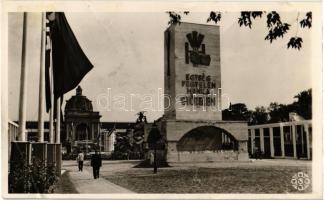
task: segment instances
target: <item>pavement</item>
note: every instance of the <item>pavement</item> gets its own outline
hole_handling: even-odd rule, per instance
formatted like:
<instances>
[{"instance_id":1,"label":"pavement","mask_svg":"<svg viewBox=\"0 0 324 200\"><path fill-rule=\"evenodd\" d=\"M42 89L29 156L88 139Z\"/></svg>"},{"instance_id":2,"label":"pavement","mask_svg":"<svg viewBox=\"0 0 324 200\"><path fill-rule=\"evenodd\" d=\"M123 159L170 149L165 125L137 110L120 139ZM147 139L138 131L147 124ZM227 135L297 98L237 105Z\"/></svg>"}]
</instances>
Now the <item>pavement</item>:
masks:
<instances>
[{"instance_id":1,"label":"pavement","mask_svg":"<svg viewBox=\"0 0 324 200\"><path fill-rule=\"evenodd\" d=\"M103 193L133 193L133 192L125 188L119 186L101 177L97 178L99 179L94 179L92 173L92 167L89 166L89 161L85 161L83 169L83 171L78 171L77 161L63 161L62 165L62 169L67 171L68 172L70 180L74 186L78 193L83 193L87 194L94 193L98 194Z\"/></svg>"},{"instance_id":2,"label":"pavement","mask_svg":"<svg viewBox=\"0 0 324 200\"><path fill-rule=\"evenodd\" d=\"M74 186L78 193L86 193L88 194L93 193L97 194L110 193L135 193L127 189L117 185L104 178L109 176L109 175L130 170L134 170L133 167L140 162L138 161L133 161L103 161L103 165L100 170L100 179L94 179L92 173L92 168L89 164L89 161L85 161L83 171L79 173L77 163L76 161L63 161L62 166L62 170L69 174L69 178L71 182ZM195 162L187 163L169 163L171 167L167 168L162 168L159 170L172 170L176 169L180 170L200 167L211 168L231 168L235 167L242 168L261 167L274 166L297 166L311 168L312 164L312 161L299 160L285 159L267 159L259 160L251 159L248 161L233 161L235 162L227 161L212 162L200 163ZM146 171L148 169L141 169Z\"/></svg>"}]
</instances>

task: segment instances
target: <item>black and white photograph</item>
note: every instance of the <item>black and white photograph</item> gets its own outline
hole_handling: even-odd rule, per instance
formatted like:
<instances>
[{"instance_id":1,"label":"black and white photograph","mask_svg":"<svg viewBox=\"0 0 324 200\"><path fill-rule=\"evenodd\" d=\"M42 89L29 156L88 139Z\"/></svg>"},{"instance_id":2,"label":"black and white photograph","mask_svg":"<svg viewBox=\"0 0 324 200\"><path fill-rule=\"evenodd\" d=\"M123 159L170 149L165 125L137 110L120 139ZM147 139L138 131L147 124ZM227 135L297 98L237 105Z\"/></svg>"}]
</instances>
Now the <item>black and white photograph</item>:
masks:
<instances>
[{"instance_id":1,"label":"black and white photograph","mask_svg":"<svg viewBox=\"0 0 324 200\"><path fill-rule=\"evenodd\" d=\"M1 65L1 106L2 198L76 198L135 199L323 199L322 170L323 149L322 140L322 39L321 2L276 2L260 3L197 1L154 2L150 1L135 2L131 1L109 2L102 1L30 2L4 1L2 8Z\"/></svg>"}]
</instances>

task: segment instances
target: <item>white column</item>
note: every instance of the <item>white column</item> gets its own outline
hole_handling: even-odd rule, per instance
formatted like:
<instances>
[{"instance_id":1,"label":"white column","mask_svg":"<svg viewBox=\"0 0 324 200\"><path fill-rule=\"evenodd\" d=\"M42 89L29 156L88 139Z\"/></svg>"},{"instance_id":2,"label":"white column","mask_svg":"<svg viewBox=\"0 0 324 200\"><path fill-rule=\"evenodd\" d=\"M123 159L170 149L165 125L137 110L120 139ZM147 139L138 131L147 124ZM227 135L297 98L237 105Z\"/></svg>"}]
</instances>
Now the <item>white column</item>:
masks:
<instances>
[{"instance_id":1,"label":"white column","mask_svg":"<svg viewBox=\"0 0 324 200\"><path fill-rule=\"evenodd\" d=\"M49 143L53 143L55 142L54 135L54 129L53 122L54 124L53 116L54 118L53 114L54 116L53 112L54 114L53 109L53 105L51 102L51 107L49 111ZM51 101L52 103L52 100Z\"/></svg>"},{"instance_id":2,"label":"white column","mask_svg":"<svg viewBox=\"0 0 324 200\"><path fill-rule=\"evenodd\" d=\"M43 115L44 107L44 100L45 80L44 71L45 65L45 53L46 33L46 23L45 14L46 13L42 12L42 16L41 33L41 48L40 63L39 90L38 119L38 142L44 142L44 119Z\"/></svg>"},{"instance_id":3,"label":"white column","mask_svg":"<svg viewBox=\"0 0 324 200\"><path fill-rule=\"evenodd\" d=\"M27 84L27 71L25 66L26 64L26 47L27 39L26 41L27 35L27 14L25 11L23 14L23 26L22 45L22 55L21 66L20 85L19 105L19 124L18 141L26 141L26 126L25 128L26 120L26 102L27 90L26 92Z\"/></svg>"},{"instance_id":4,"label":"white column","mask_svg":"<svg viewBox=\"0 0 324 200\"><path fill-rule=\"evenodd\" d=\"M273 127L269 127L270 141L270 149L271 157L274 157L274 144L273 131Z\"/></svg>"},{"instance_id":5,"label":"white column","mask_svg":"<svg viewBox=\"0 0 324 200\"><path fill-rule=\"evenodd\" d=\"M304 128L302 124L300 127L301 144L301 152L303 156L305 152L304 145L304 135L303 137L304 133L303 127Z\"/></svg>"},{"instance_id":6,"label":"white column","mask_svg":"<svg viewBox=\"0 0 324 200\"><path fill-rule=\"evenodd\" d=\"M255 129L250 129L251 131L251 154L254 154L254 150L255 138Z\"/></svg>"},{"instance_id":7,"label":"white column","mask_svg":"<svg viewBox=\"0 0 324 200\"><path fill-rule=\"evenodd\" d=\"M297 154L296 143L296 126L294 125L292 125L292 132L293 146L293 154L294 158L297 158Z\"/></svg>"},{"instance_id":8,"label":"white column","mask_svg":"<svg viewBox=\"0 0 324 200\"><path fill-rule=\"evenodd\" d=\"M280 125L280 135L281 145L281 149L282 155L280 156L285 157L285 151L284 136L283 127L284 126Z\"/></svg>"},{"instance_id":9,"label":"white column","mask_svg":"<svg viewBox=\"0 0 324 200\"><path fill-rule=\"evenodd\" d=\"M309 126L310 125L306 124L304 126L306 134L306 145L307 159L310 159L310 148L309 133Z\"/></svg>"},{"instance_id":10,"label":"white column","mask_svg":"<svg viewBox=\"0 0 324 200\"><path fill-rule=\"evenodd\" d=\"M258 129L260 130L260 147L262 152L264 153L264 149L265 151L264 146L264 129L262 128Z\"/></svg>"}]
</instances>

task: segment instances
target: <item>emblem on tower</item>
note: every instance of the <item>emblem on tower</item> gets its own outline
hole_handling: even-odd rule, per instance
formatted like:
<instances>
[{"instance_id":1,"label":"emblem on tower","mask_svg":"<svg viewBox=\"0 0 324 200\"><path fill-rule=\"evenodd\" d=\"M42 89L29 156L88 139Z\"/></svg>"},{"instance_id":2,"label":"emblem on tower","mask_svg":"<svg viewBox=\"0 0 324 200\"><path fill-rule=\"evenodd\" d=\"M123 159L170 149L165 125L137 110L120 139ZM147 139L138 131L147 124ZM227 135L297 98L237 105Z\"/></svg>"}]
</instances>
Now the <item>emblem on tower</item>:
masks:
<instances>
[{"instance_id":1,"label":"emblem on tower","mask_svg":"<svg viewBox=\"0 0 324 200\"><path fill-rule=\"evenodd\" d=\"M202 65L209 66L211 59L209 54L208 56L205 52L205 44L202 43L204 39L204 35L199 33L196 31L192 31L192 33L188 33L186 36L188 40L188 42L185 42L185 60L186 64L189 64L189 60L196 68L198 65ZM191 49L189 49L189 43L190 45Z\"/></svg>"}]
</instances>

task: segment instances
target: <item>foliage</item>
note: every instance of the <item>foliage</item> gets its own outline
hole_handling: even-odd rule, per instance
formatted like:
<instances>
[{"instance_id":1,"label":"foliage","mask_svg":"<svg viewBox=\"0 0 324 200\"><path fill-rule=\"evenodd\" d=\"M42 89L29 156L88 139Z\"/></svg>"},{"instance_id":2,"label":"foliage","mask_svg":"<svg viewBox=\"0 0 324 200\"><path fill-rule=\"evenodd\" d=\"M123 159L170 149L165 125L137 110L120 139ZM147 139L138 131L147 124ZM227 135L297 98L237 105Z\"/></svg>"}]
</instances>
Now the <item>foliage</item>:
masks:
<instances>
[{"instance_id":1,"label":"foliage","mask_svg":"<svg viewBox=\"0 0 324 200\"><path fill-rule=\"evenodd\" d=\"M287 34L290 29L291 24L285 23L281 21L281 18L279 13L275 11L270 11L267 15L266 25L268 29L268 32L264 39L270 41L270 43L279 38L283 38ZM241 11L238 20L239 27L243 26L247 27L252 28L252 21L258 18L262 19L263 13L268 13L264 11ZM176 24L180 25L182 18L182 14L187 15L189 14L189 11L181 12L168 11L167 14L169 14L169 19L168 24L171 25ZM302 38L297 36L297 33L296 36L290 38L287 44L287 48L291 48L300 50L302 47ZM298 27L298 22L302 28L306 28L304 27L312 28L312 12L307 12L304 19L298 21L297 17L297 29ZM211 11L207 19L207 23L213 21L216 25L220 22L222 17L222 13L217 11Z\"/></svg>"},{"instance_id":2,"label":"foliage","mask_svg":"<svg viewBox=\"0 0 324 200\"><path fill-rule=\"evenodd\" d=\"M31 166L29 166L25 160L19 160L21 161L10 162L10 170L8 178L9 180L8 186L9 190L9 193L27 193L30 191L31 179L30 181L31 170Z\"/></svg>"},{"instance_id":3,"label":"foliage","mask_svg":"<svg viewBox=\"0 0 324 200\"><path fill-rule=\"evenodd\" d=\"M247 108L245 104L241 103L236 103L238 104L230 104L230 106L229 108L222 111L222 116L223 120L243 121L249 121L250 118L252 113Z\"/></svg>"},{"instance_id":4,"label":"foliage","mask_svg":"<svg viewBox=\"0 0 324 200\"><path fill-rule=\"evenodd\" d=\"M307 28L311 28L312 24L312 12L307 12L306 14L306 18L300 21L300 24L302 28L309 27Z\"/></svg>"},{"instance_id":5,"label":"foliage","mask_svg":"<svg viewBox=\"0 0 324 200\"><path fill-rule=\"evenodd\" d=\"M145 117L144 112L141 112L137 113L138 117L134 126L134 127L129 126L126 132L127 133L117 133L116 136L115 148L112 156L114 160L115 159L142 159L144 155L144 127L147 122L146 115Z\"/></svg>"},{"instance_id":6,"label":"foliage","mask_svg":"<svg viewBox=\"0 0 324 200\"><path fill-rule=\"evenodd\" d=\"M221 19L221 14L222 13L218 12L211 11L210 14L209 19L208 17L207 22L214 21L216 25Z\"/></svg>"},{"instance_id":7,"label":"foliage","mask_svg":"<svg viewBox=\"0 0 324 200\"><path fill-rule=\"evenodd\" d=\"M248 110L245 104L241 103L234 104L230 104L229 108L222 111L223 120L244 121L248 121L250 125L259 124L270 123L285 122L289 121L289 113L295 112L303 118L307 120L312 119L312 90L308 89L297 94L294 98L298 100L290 104L284 105L286 104L280 104L276 102L271 102L267 108L263 107L256 107L255 110Z\"/></svg>"},{"instance_id":8,"label":"foliage","mask_svg":"<svg viewBox=\"0 0 324 200\"><path fill-rule=\"evenodd\" d=\"M56 172L56 169L54 164L45 165L44 161L38 158L33 157L32 160L32 164L28 164L23 160L12 162L10 163L9 184L9 192L12 193L52 193L54 189L54 186L58 179Z\"/></svg>"},{"instance_id":9,"label":"foliage","mask_svg":"<svg viewBox=\"0 0 324 200\"><path fill-rule=\"evenodd\" d=\"M255 108L255 111L252 112L252 117L250 118L252 118L250 122L248 123L253 124L264 124L268 122L269 118L269 116L267 112L266 113L266 108L262 106L258 107Z\"/></svg>"},{"instance_id":10,"label":"foliage","mask_svg":"<svg viewBox=\"0 0 324 200\"><path fill-rule=\"evenodd\" d=\"M144 116L144 112L140 112L136 115L138 115L138 117L135 124L133 128L134 132L133 137L133 145L137 146L141 146L143 144L144 138L144 125L147 124L147 120L145 114Z\"/></svg>"},{"instance_id":11,"label":"foliage","mask_svg":"<svg viewBox=\"0 0 324 200\"><path fill-rule=\"evenodd\" d=\"M312 91L310 88L309 90L303 91L298 94L293 98L295 98L298 100L292 104L296 107L295 108L297 113L305 119L312 119Z\"/></svg>"},{"instance_id":12,"label":"foliage","mask_svg":"<svg viewBox=\"0 0 324 200\"><path fill-rule=\"evenodd\" d=\"M270 42L271 44L273 40L275 40L280 37L282 38L287 32L289 29L290 24L284 23L281 22L280 16L277 12L273 11L267 15L267 26L269 30L269 32L267 36L266 35L265 40L270 40Z\"/></svg>"},{"instance_id":13,"label":"foliage","mask_svg":"<svg viewBox=\"0 0 324 200\"><path fill-rule=\"evenodd\" d=\"M260 17L261 18L263 13L262 11L258 11L250 12L243 11L241 12L241 16L238 20L239 26L241 27L242 25L247 26L250 28L251 28L252 24L251 16L252 16L254 20L256 17Z\"/></svg>"},{"instance_id":14,"label":"foliage","mask_svg":"<svg viewBox=\"0 0 324 200\"><path fill-rule=\"evenodd\" d=\"M132 150L131 138L129 129L125 132L127 133L116 133L116 139L115 143L114 148L113 158L117 159L128 158L130 153Z\"/></svg>"},{"instance_id":15,"label":"foliage","mask_svg":"<svg viewBox=\"0 0 324 200\"><path fill-rule=\"evenodd\" d=\"M168 24L181 24L181 14L183 13L184 15L188 15L189 13L189 11L180 12L168 11L165 13L169 14L169 20Z\"/></svg>"},{"instance_id":16,"label":"foliage","mask_svg":"<svg viewBox=\"0 0 324 200\"><path fill-rule=\"evenodd\" d=\"M302 46L302 38L298 37L292 37L289 42L288 41L287 48L293 47L291 48L297 48L299 51Z\"/></svg>"}]
</instances>

